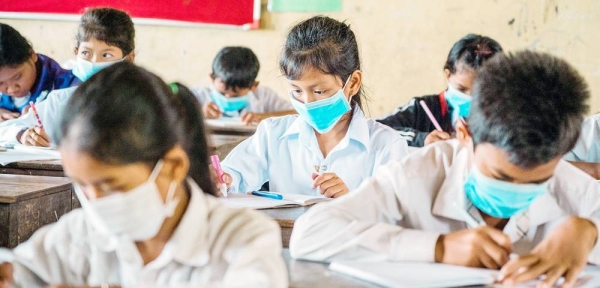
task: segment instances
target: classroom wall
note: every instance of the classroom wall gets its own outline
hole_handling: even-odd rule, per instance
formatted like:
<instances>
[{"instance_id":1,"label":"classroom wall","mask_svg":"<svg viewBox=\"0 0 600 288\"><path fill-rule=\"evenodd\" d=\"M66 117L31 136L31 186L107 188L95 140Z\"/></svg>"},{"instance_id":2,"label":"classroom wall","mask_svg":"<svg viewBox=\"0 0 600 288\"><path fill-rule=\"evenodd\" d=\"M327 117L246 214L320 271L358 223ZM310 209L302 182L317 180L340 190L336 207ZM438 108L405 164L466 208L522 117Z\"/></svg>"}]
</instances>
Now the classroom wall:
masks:
<instances>
[{"instance_id":1,"label":"classroom wall","mask_svg":"<svg viewBox=\"0 0 600 288\"><path fill-rule=\"evenodd\" d=\"M423 0L419 1L399 0L344 0L342 12L327 14L333 17L350 23L358 38L363 64L364 80L370 100L367 113L374 117L388 113L395 107L408 101L411 97L441 92L446 85L442 70L447 53L454 42L468 33L477 33L489 36L500 42L506 50L527 49L546 51L564 58L574 65L585 77L590 85L592 96L590 104L594 112L600 108L600 0L513 0L509 1L495 0ZM255 31L247 31L207 28L145 26L136 25L137 37L136 62L157 73L169 81L177 80L189 85L207 85L213 56L224 45L243 45L252 48L258 56L262 66L259 75L261 83L270 86L286 98L286 79L280 75L277 62L287 29L295 23L312 15L311 13L271 13L266 11L266 0L263 0L262 29ZM16 28L32 41L36 51L49 55L61 63L74 57L73 52L76 23L70 22L0 19Z\"/></svg>"}]
</instances>

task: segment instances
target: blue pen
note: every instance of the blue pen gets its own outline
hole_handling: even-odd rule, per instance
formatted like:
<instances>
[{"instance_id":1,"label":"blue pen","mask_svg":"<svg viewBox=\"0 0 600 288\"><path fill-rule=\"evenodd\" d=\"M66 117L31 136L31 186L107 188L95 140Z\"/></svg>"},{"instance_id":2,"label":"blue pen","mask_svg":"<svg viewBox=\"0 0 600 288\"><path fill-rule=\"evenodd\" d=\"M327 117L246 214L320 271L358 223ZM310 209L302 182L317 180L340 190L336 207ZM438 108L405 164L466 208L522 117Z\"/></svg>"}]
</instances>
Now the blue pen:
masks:
<instances>
[{"instance_id":1,"label":"blue pen","mask_svg":"<svg viewBox=\"0 0 600 288\"><path fill-rule=\"evenodd\" d=\"M269 198L277 200L283 200L283 195L274 193L262 191L252 191L251 194L257 196Z\"/></svg>"}]
</instances>

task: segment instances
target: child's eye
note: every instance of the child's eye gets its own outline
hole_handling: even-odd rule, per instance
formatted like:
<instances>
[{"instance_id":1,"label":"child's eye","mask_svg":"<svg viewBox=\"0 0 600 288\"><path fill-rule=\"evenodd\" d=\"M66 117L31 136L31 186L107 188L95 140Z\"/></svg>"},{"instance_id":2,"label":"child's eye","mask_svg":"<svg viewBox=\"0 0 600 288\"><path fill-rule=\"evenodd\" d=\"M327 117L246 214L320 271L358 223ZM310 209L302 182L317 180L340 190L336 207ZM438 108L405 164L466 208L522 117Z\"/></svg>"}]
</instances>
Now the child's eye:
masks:
<instances>
[{"instance_id":1,"label":"child's eye","mask_svg":"<svg viewBox=\"0 0 600 288\"><path fill-rule=\"evenodd\" d=\"M113 55L109 53L104 53L103 56L105 58L109 58L113 57Z\"/></svg>"},{"instance_id":2,"label":"child's eye","mask_svg":"<svg viewBox=\"0 0 600 288\"><path fill-rule=\"evenodd\" d=\"M301 90L297 89L291 89L290 91L291 95L295 98L299 98L301 96L302 92Z\"/></svg>"},{"instance_id":3,"label":"child's eye","mask_svg":"<svg viewBox=\"0 0 600 288\"><path fill-rule=\"evenodd\" d=\"M318 91L314 91L314 94L321 95L325 92L324 91L316 90Z\"/></svg>"},{"instance_id":4,"label":"child's eye","mask_svg":"<svg viewBox=\"0 0 600 288\"><path fill-rule=\"evenodd\" d=\"M88 56L89 54L89 52L87 51L82 51L80 54L84 56Z\"/></svg>"}]
</instances>

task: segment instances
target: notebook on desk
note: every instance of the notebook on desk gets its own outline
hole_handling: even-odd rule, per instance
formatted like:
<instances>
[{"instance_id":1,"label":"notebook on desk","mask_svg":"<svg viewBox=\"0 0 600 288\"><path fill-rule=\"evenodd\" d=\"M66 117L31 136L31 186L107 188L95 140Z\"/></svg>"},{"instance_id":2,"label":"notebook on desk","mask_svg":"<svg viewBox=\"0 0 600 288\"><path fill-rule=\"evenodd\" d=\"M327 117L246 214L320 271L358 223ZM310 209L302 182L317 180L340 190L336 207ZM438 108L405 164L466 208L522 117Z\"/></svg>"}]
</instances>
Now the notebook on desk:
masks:
<instances>
[{"instance_id":1,"label":"notebook on desk","mask_svg":"<svg viewBox=\"0 0 600 288\"><path fill-rule=\"evenodd\" d=\"M205 124L210 127L214 127L229 128L242 130L249 131L255 131L257 126L253 125L246 125L242 122L240 117L219 117L221 118L213 119L205 119Z\"/></svg>"},{"instance_id":2,"label":"notebook on desk","mask_svg":"<svg viewBox=\"0 0 600 288\"><path fill-rule=\"evenodd\" d=\"M51 148L41 147L27 146L19 144L15 144L10 148L6 149L6 151L0 153L0 165L5 165L16 162L28 161L43 160L57 160L61 159L60 152L55 149Z\"/></svg>"},{"instance_id":3,"label":"notebook on desk","mask_svg":"<svg viewBox=\"0 0 600 288\"><path fill-rule=\"evenodd\" d=\"M326 198L317 196L313 196L297 194L282 194L284 199L279 200L242 193L230 193L227 198L221 197L218 199L228 207L233 208L265 209L274 208L294 207L299 206L309 206L320 202L324 202L332 200L332 198Z\"/></svg>"},{"instance_id":4,"label":"notebook on desk","mask_svg":"<svg viewBox=\"0 0 600 288\"><path fill-rule=\"evenodd\" d=\"M419 287L424 288L476 286L494 287L503 287L494 283L499 271L486 269L465 267L434 263L400 262L332 262L329 267L330 270L385 287ZM600 267L594 266L588 266L580 275L576 283L575 287L600 287ZM526 283L516 286L518 287L536 287L539 281L531 281ZM564 279L560 279L558 283L560 285Z\"/></svg>"}]
</instances>

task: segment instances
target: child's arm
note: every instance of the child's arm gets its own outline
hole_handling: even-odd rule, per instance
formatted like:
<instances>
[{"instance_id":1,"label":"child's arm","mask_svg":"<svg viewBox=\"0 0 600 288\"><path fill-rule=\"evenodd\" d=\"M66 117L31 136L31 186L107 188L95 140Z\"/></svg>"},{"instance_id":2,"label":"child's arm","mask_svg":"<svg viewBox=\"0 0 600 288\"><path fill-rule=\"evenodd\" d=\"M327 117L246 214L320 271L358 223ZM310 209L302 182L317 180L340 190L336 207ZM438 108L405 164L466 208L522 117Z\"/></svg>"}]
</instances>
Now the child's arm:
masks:
<instances>
[{"instance_id":1,"label":"child's arm","mask_svg":"<svg viewBox=\"0 0 600 288\"><path fill-rule=\"evenodd\" d=\"M259 123L263 120L268 118L275 117L297 114L298 113L294 110L284 110L286 111L281 111L265 113L248 112L243 115L242 114L241 121L246 125L255 125Z\"/></svg>"},{"instance_id":2,"label":"child's arm","mask_svg":"<svg viewBox=\"0 0 600 288\"><path fill-rule=\"evenodd\" d=\"M554 229L550 235L545 239L529 254L520 256L510 261L502 267L499 278L502 284L510 286L536 279L542 275L546 276L542 283L546 285L541 287L553 287L560 277L565 276L565 283L560 287L572 287L575 283L579 274L585 267L588 261L588 256L596 244L598 236L598 231L594 223L586 219L573 216L571 216L562 224Z\"/></svg>"},{"instance_id":3,"label":"child's arm","mask_svg":"<svg viewBox=\"0 0 600 288\"><path fill-rule=\"evenodd\" d=\"M17 112L13 112L6 109L0 108L0 122L2 122L4 121L18 118L21 114Z\"/></svg>"},{"instance_id":4,"label":"child's arm","mask_svg":"<svg viewBox=\"0 0 600 288\"><path fill-rule=\"evenodd\" d=\"M576 167L580 169L593 177L598 180L600 180L600 163L581 162L573 161L568 161Z\"/></svg>"},{"instance_id":5,"label":"child's arm","mask_svg":"<svg viewBox=\"0 0 600 288\"><path fill-rule=\"evenodd\" d=\"M0 262L7 261L11 263L12 276L16 287L42 287L49 284L85 284L85 272L89 267L86 250L77 248L85 247L81 240L85 238L82 234L79 240L73 239L73 230L85 235L82 211L75 211L63 216L58 222L42 227L32 235L30 239L16 247L12 252L0 251ZM4 271L8 271L5 264Z\"/></svg>"},{"instance_id":6,"label":"child's arm","mask_svg":"<svg viewBox=\"0 0 600 288\"><path fill-rule=\"evenodd\" d=\"M435 138L429 134L435 129L432 124L428 125L431 121L423 111L420 105L416 104L422 99L428 102L428 105L435 115L437 110L431 103L439 103L434 101L428 101L426 97L415 97L407 104L397 108L393 114L392 114L376 120L378 122L390 127L400 132L400 136L406 139L409 146L416 147L422 147L427 144L434 142ZM431 126L430 129L422 129L426 126ZM441 122L439 118L437 122Z\"/></svg>"},{"instance_id":7,"label":"child's arm","mask_svg":"<svg viewBox=\"0 0 600 288\"><path fill-rule=\"evenodd\" d=\"M255 134L242 142L232 150L222 162L221 166L224 172L228 174L231 178L231 186L233 191L242 192L247 192L259 189L269 178L268 164L270 160L268 152L269 136L271 132L271 121L267 120L262 122L257 128Z\"/></svg>"}]
</instances>

